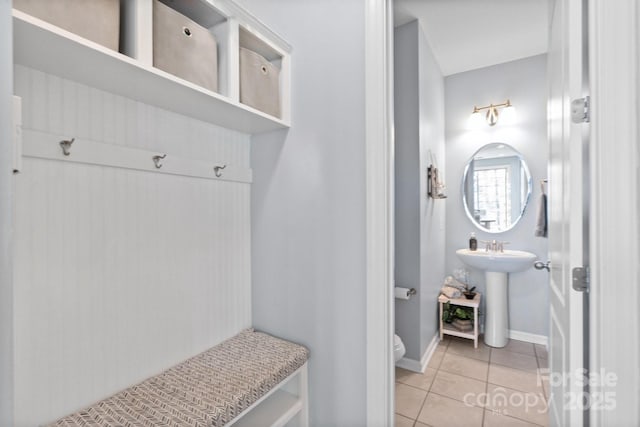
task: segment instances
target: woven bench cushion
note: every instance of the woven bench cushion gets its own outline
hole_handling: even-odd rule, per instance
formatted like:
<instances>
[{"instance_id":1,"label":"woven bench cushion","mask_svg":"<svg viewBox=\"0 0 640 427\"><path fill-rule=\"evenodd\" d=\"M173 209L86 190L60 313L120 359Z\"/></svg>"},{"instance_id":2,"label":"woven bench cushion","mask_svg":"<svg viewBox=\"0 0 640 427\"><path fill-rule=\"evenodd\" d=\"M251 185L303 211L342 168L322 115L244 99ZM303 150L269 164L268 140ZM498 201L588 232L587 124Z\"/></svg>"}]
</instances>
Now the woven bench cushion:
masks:
<instances>
[{"instance_id":1,"label":"woven bench cushion","mask_svg":"<svg viewBox=\"0 0 640 427\"><path fill-rule=\"evenodd\" d=\"M181 426L216 427L225 425L299 368L308 360L309 352L305 347L248 329L212 348L160 374L56 422L50 426L119 426L134 427Z\"/></svg>"}]
</instances>

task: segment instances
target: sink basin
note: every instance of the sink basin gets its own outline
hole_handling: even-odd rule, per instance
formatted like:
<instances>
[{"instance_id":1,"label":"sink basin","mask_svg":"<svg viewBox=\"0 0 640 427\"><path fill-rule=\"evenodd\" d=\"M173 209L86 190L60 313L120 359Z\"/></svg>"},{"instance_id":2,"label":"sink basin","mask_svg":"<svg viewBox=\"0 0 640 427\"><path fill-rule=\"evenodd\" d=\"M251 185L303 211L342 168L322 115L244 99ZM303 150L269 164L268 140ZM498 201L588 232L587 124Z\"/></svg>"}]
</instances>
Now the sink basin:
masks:
<instances>
[{"instance_id":1,"label":"sink basin","mask_svg":"<svg viewBox=\"0 0 640 427\"><path fill-rule=\"evenodd\" d=\"M524 271L532 267L537 257L535 254L524 251L512 250L504 250L504 252L488 252L483 250L471 251L468 249L460 249L455 252L460 260L469 266L490 272L513 273Z\"/></svg>"}]
</instances>

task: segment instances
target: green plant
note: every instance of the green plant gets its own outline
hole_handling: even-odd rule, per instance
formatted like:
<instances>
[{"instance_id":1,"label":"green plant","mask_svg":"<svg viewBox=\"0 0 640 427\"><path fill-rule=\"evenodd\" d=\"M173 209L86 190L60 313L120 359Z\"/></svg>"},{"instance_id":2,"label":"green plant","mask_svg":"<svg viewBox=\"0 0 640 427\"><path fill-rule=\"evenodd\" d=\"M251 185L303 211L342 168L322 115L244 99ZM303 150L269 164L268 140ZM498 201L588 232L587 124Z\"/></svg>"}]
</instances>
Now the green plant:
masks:
<instances>
[{"instance_id":1,"label":"green plant","mask_svg":"<svg viewBox=\"0 0 640 427\"><path fill-rule=\"evenodd\" d=\"M443 307L443 315L442 315L444 323L451 323L454 319L467 320L467 319L471 320L474 318L473 307L466 307L458 306L450 304L450 302L446 302Z\"/></svg>"}]
</instances>

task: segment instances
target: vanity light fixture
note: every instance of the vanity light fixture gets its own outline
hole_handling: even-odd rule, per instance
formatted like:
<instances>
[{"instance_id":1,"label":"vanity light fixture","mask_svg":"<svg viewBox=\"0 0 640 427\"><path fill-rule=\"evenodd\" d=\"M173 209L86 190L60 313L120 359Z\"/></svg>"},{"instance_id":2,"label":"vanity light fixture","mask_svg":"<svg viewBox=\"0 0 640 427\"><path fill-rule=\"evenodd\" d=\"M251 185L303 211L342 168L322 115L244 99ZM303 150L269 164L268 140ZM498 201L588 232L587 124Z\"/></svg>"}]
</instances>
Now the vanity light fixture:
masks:
<instances>
[{"instance_id":1,"label":"vanity light fixture","mask_svg":"<svg viewBox=\"0 0 640 427\"><path fill-rule=\"evenodd\" d=\"M487 122L490 126L496 125L498 121L499 115L498 108L504 108L503 112L504 116L512 116L514 112L514 108L511 104L509 99L506 102L498 104L491 104L487 106L480 107L474 106L474 108L471 116L471 120L473 123L477 123L480 116L480 112L487 109L485 117Z\"/></svg>"}]
</instances>

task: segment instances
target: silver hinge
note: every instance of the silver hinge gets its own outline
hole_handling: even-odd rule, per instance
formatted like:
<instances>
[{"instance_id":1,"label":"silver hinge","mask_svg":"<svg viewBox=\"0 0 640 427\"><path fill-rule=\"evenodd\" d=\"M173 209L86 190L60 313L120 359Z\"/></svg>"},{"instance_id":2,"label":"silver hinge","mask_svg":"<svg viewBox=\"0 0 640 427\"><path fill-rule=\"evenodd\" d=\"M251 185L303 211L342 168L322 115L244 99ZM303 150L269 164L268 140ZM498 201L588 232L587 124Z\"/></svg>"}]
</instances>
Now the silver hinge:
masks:
<instances>
[{"instance_id":1,"label":"silver hinge","mask_svg":"<svg viewBox=\"0 0 640 427\"><path fill-rule=\"evenodd\" d=\"M590 276L589 267L577 267L572 269L572 285L573 289L579 292L586 292L589 288Z\"/></svg>"},{"instance_id":2,"label":"silver hinge","mask_svg":"<svg viewBox=\"0 0 640 427\"><path fill-rule=\"evenodd\" d=\"M572 122L577 124L582 123L588 123L590 120L590 97L586 95L586 97L573 100L571 103L571 116Z\"/></svg>"}]
</instances>

